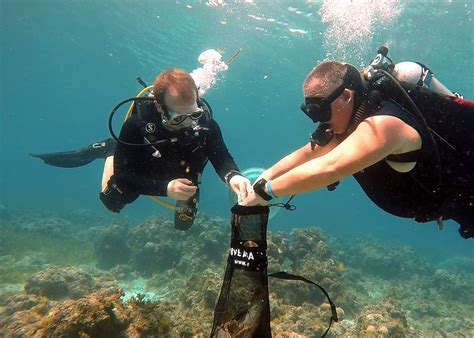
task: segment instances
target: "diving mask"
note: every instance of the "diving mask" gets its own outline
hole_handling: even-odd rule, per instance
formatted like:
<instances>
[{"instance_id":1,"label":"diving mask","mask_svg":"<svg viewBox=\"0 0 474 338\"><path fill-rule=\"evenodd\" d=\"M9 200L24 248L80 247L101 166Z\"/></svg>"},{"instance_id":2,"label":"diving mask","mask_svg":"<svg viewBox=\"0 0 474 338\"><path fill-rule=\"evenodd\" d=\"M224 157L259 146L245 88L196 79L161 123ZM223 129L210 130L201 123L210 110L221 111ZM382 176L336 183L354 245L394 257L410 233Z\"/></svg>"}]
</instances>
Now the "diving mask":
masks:
<instances>
[{"instance_id":1,"label":"diving mask","mask_svg":"<svg viewBox=\"0 0 474 338\"><path fill-rule=\"evenodd\" d=\"M169 124L174 126L182 124L185 120L189 118L193 121L199 120L202 116L204 112L202 108L197 108L197 110L193 112L189 113L182 114L177 112L169 111L168 109L168 113L170 117L168 120Z\"/></svg>"},{"instance_id":2,"label":"diving mask","mask_svg":"<svg viewBox=\"0 0 474 338\"><path fill-rule=\"evenodd\" d=\"M192 112L183 113L172 110L164 103L164 92L160 90L155 96L156 103L160 106L163 111L164 118L163 122L172 126L177 126L183 124L188 118L193 121L189 124L192 125L196 123L194 122L198 120L203 116L204 111L200 102L201 102L199 98L189 110Z\"/></svg>"},{"instance_id":3,"label":"diving mask","mask_svg":"<svg viewBox=\"0 0 474 338\"><path fill-rule=\"evenodd\" d=\"M305 97L305 103L301 104L300 108L314 123L321 122L328 122L331 118L331 103L334 101L344 92L345 86L341 85L333 92L328 96L324 98L322 97Z\"/></svg>"}]
</instances>

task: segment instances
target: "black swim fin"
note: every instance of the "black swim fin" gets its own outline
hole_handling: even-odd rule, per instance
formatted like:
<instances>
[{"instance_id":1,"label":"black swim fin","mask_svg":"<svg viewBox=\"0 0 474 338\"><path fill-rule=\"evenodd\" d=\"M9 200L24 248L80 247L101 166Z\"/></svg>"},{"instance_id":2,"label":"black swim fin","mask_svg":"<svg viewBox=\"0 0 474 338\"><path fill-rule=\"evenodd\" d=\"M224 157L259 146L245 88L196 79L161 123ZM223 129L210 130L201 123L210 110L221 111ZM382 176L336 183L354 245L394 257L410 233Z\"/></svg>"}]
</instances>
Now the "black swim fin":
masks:
<instances>
[{"instance_id":1,"label":"black swim fin","mask_svg":"<svg viewBox=\"0 0 474 338\"><path fill-rule=\"evenodd\" d=\"M99 158L105 158L114 154L116 147L116 142L112 137L103 141L96 142L80 149L72 151L70 151L51 153L31 154L29 155L42 159L47 164L58 167L71 168L83 166Z\"/></svg>"}]
</instances>

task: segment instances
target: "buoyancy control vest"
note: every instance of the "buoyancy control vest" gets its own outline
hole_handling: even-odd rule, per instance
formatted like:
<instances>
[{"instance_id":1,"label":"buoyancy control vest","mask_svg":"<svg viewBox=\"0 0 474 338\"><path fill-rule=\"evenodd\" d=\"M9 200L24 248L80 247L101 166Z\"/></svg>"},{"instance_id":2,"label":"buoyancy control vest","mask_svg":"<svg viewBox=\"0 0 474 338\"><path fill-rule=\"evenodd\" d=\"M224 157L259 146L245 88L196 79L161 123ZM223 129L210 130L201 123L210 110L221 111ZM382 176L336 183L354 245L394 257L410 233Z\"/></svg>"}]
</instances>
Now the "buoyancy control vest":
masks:
<instances>
[{"instance_id":1,"label":"buoyancy control vest","mask_svg":"<svg viewBox=\"0 0 474 338\"><path fill-rule=\"evenodd\" d=\"M163 121L155 105L157 98L152 91L152 86L148 86L139 78L136 79L144 88L135 97L124 100L117 104L111 112L109 118L109 131L111 135L116 142L128 146L147 147L150 151L150 156L157 158L161 158L165 152L168 157L177 158L177 154L185 154L195 153L193 158L198 159L203 169L209 159L204 152L197 152L198 149L205 146L206 140L209 133L209 127L213 116L212 109L208 102L204 99L197 96L197 106L203 110L202 116L192 124L191 128L187 128L180 131L171 131L163 126ZM175 210L175 227L180 230L188 230L192 225L197 212L197 208L199 200L199 188L196 193L190 198L184 201L176 200L176 207L154 196L150 196L154 201L164 206ZM135 121L143 142L135 144L126 142L120 139L114 132L112 126L112 119L117 110L123 105L131 102L125 117L125 121L132 117ZM198 186L200 182L201 168L198 171L188 177L191 180Z\"/></svg>"},{"instance_id":2,"label":"buoyancy control vest","mask_svg":"<svg viewBox=\"0 0 474 338\"><path fill-rule=\"evenodd\" d=\"M200 119L193 122L192 127L177 132L175 131L171 132L163 126L163 122L152 101L139 101L135 106L136 113L140 121L140 128L144 143L150 144L151 156L158 158L162 156L164 151L173 152L173 157L184 153L188 154L197 152L200 148L205 146L207 138L209 134L209 127L212 116L212 110L208 102L202 98L198 98L198 107L204 110ZM176 200L174 220L175 228L184 231L189 229L193 224L197 213L200 193L198 189L194 195L187 200ZM198 187L200 182L201 172L198 172L196 177L190 178ZM201 159L203 168L208 161L208 157ZM170 141L162 144L154 144L161 140L166 140ZM200 156L204 156L204 152L200 152Z\"/></svg>"},{"instance_id":3,"label":"buoyancy control vest","mask_svg":"<svg viewBox=\"0 0 474 338\"><path fill-rule=\"evenodd\" d=\"M399 113L393 114L417 130L423 141L422 150L430 149L427 154L417 150L411 154L391 155L385 160L404 162L417 162L418 167L425 166L420 174L420 168L415 167L420 175L431 175L438 185L429 188L432 192L429 197L433 199L431 211L425 210L417 215L399 215L406 217L412 217L422 222L452 218L465 227L471 227L474 220L474 160L474 134L471 130L474 126L474 102L461 98L459 94L450 91L436 79L429 68L419 63L405 62L393 65L387 56L388 50L381 48L373 62L363 72L368 82L368 90L366 97L369 109L357 111L355 125L365 118L374 114L382 102L389 100L400 106ZM411 170L409 174L415 179L415 184L422 185ZM390 212L390 207L381 205L377 205ZM386 182L382 182L384 189L389 189ZM432 158L426 160L427 156Z\"/></svg>"}]
</instances>

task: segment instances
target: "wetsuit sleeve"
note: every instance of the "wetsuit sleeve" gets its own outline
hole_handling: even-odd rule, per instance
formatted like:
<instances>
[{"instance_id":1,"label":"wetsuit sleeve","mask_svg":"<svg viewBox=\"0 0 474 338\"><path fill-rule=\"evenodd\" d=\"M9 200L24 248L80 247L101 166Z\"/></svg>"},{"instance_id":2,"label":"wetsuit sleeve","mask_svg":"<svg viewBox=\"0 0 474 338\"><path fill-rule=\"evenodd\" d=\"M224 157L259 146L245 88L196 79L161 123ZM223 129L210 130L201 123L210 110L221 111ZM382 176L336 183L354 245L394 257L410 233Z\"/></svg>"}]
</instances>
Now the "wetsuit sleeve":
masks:
<instances>
[{"instance_id":1,"label":"wetsuit sleeve","mask_svg":"<svg viewBox=\"0 0 474 338\"><path fill-rule=\"evenodd\" d=\"M225 183L225 175L232 171L237 171L239 170L225 143L219 126L216 121L212 119L210 122L210 132L207 143L207 150L209 159L215 169L216 172Z\"/></svg>"}]
</instances>

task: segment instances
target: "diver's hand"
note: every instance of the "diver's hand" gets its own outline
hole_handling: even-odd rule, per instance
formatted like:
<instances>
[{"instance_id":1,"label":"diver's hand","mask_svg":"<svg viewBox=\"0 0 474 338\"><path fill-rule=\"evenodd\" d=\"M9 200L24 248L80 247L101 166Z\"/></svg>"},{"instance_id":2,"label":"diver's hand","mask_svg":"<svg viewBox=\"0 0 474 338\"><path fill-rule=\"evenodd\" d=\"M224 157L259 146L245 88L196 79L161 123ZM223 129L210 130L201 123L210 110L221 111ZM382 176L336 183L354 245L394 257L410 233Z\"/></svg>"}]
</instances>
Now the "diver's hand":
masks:
<instances>
[{"instance_id":1,"label":"diver's hand","mask_svg":"<svg viewBox=\"0 0 474 338\"><path fill-rule=\"evenodd\" d=\"M253 191L250 191L246 198L242 198L242 199L239 203L239 205L248 206L260 205L264 206L268 205L268 201L265 200L258 195L252 190Z\"/></svg>"},{"instance_id":2,"label":"diver's hand","mask_svg":"<svg viewBox=\"0 0 474 338\"><path fill-rule=\"evenodd\" d=\"M241 175L235 175L230 179L229 184L230 187L236 194L238 198L238 201L240 201L248 196L249 192L252 191L252 185L250 181L245 177Z\"/></svg>"},{"instance_id":3,"label":"diver's hand","mask_svg":"<svg viewBox=\"0 0 474 338\"><path fill-rule=\"evenodd\" d=\"M169 182L167 186L167 196L177 200L187 200L195 194L197 190L197 186L193 182L188 179L184 178L178 178Z\"/></svg>"}]
</instances>

